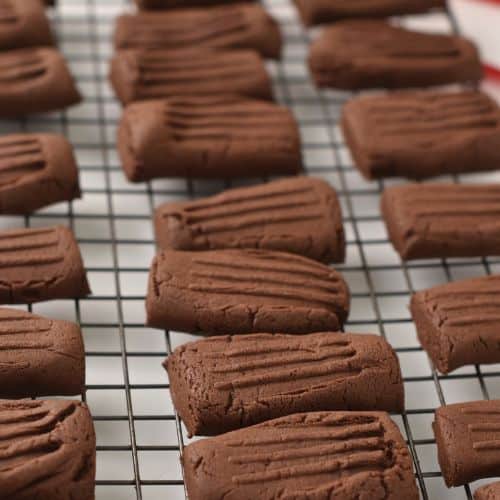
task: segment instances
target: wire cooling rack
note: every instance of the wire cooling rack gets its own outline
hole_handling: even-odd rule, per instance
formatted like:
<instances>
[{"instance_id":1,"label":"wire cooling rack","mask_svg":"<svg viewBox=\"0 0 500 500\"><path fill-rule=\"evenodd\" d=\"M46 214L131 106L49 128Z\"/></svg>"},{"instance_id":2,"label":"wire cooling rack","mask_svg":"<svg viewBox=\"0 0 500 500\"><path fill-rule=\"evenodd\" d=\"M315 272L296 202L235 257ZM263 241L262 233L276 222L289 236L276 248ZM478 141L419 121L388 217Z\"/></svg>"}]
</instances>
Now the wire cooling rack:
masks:
<instances>
[{"instance_id":1,"label":"wire cooling rack","mask_svg":"<svg viewBox=\"0 0 500 500\"><path fill-rule=\"evenodd\" d=\"M136 185L127 183L120 169L115 147L115 129L121 111L106 82L114 17L131 7L126 0L61 0L51 16L62 47L85 98L84 103L65 112L18 121L0 122L0 133L23 131L54 131L64 133L74 145L80 168L83 200L59 204L26 217L0 217L0 229L61 224L72 226L80 245L94 295L77 301L61 300L33 305L32 311L51 317L79 321L84 332L87 367L87 401L93 414L97 433L97 470L96 493L98 500L160 499L177 500L185 498L179 455L188 439L173 409L161 360L176 346L195 337L145 328L144 297L149 266L155 251L151 220L154 207L165 201L212 194L232 185L228 182L200 182L192 180L162 180ZM407 307L412 291L458 279L500 271L500 259L449 259L403 264L388 241L379 210L379 198L384 182L365 182L355 170L337 126L341 107L351 94L331 91L318 92L311 83L305 64L309 37L288 0L266 0L266 6L279 20L287 42L282 63L269 63L277 99L292 109L300 124L303 140L303 153L308 174L327 179L338 191L343 206L348 242L347 261L340 268L352 289L352 310L346 331L379 333L388 339L399 355L406 387L406 414L393 416L409 442L422 499L471 499L470 487L447 490L440 474L431 426L434 409L444 403L500 397L500 366L466 367L446 376L437 375L418 343ZM416 28L449 31L455 26L448 14L433 14L400 20ZM500 181L499 175L491 174L453 177L454 181L474 182Z\"/></svg>"}]
</instances>

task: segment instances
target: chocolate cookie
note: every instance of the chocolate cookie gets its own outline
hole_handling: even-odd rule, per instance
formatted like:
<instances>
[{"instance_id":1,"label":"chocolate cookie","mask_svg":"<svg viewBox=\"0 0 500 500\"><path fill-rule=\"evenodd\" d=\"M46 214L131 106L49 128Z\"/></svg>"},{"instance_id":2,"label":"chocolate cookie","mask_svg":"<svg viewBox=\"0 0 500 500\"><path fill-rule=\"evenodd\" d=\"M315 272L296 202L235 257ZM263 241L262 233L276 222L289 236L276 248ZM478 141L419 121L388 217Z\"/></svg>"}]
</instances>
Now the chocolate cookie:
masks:
<instances>
[{"instance_id":1,"label":"chocolate cookie","mask_svg":"<svg viewBox=\"0 0 500 500\"><path fill-rule=\"evenodd\" d=\"M411 305L412 315L416 325L420 342L431 358L434 364L443 374L465 365L489 363L500 363L500 333L497 326L500 319L500 293L500 276L489 276L481 278L466 280L452 283L416 293L412 298Z\"/></svg>"},{"instance_id":2,"label":"chocolate cookie","mask_svg":"<svg viewBox=\"0 0 500 500\"><path fill-rule=\"evenodd\" d=\"M279 252L260 250L217 250L204 252L190 252L168 251L161 252L153 261L150 273L148 293L146 304L149 326L187 332L210 334L235 334L259 332L305 333L338 330L347 317L349 308L349 290L341 275L336 271L324 265L300 256Z\"/></svg>"},{"instance_id":3,"label":"chocolate cookie","mask_svg":"<svg viewBox=\"0 0 500 500\"><path fill-rule=\"evenodd\" d=\"M14 309L0 308L0 398L7 398L54 396L67 396L81 394L85 391L85 360L83 343L80 328L74 323L49 319Z\"/></svg>"},{"instance_id":4,"label":"chocolate cookie","mask_svg":"<svg viewBox=\"0 0 500 500\"><path fill-rule=\"evenodd\" d=\"M266 58L280 59L282 41L278 25L262 6L257 4L237 4L233 5L194 9L181 9L163 13L142 12L134 15L128 14L119 17L116 26L114 41L116 48L169 49L200 47L235 49L253 49Z\"/></svg>"},{"instance_id":5,"label":"chocolate cookie","mask_svg":"<svg viewBox=\"0 0 500 500\"><path fill-rule=\"evenodd\" d=\"M435 419L433 426L437 444L439 462L447 487L460 486L481 478L496 477L500 468L500 400L491 400L454 404L436 409Z\"/></svg>"},{"instance_id":6,"label":"chocolate cookie","mask_svg":"<svg viewBox=\"0 0 500 500\"><path fill-rule=\"evenodd\" d=\"M163 177L229 178L295 174L302 170L301 142L298 124L289 110L273 103L228 96L185 97L134 103L125 108L118 130L118 148L123 168L129 180L136 182Z\"/></svg>"},{"instance_id":7,"label":"chocolate cookie","mask_svg":"<svg viewBox=\"0 0 500 500\"><path fill-rule=\"evenodd\" d=\"M158 49L153 50L137 49L123 49L117 51L111 63L110 80L118 98L124 105L133 101L198 95L236 95L273 100L271 82L263 61L257 52L249 50L215 50L202 48L172 50Z\"/></svg>"},{"instance_id":8,"label":"chocolate cookie","mask_svg":"<svg viewBox=\"0 0 500 500\"><path fill-rule=\"evenodd\" d=\"M40 0L0 0L0 50L17 49L15 48L29 47L53 45L54 42L50 27L49 21L45 13L44 8Z\"/></svg>"},{"instance_id":9,"label":"chocolate cookie","mask_svg":"<svg viewBox=\"0 0 500 500\"><path fill-rule=\"evenodd\" d=\"M233 248L255 248L284 251L300 254L313 259L326 262L343 262L345 254L345 241L341 209L335 190L324 180L304 177L297 177L244 188L232 189L212 197L194 201L166 203L158 207L155 212L156 239L160 248L182 250L203 250Z\"/></svg>"},{"instance_id":10,"label":"chocolate cookie","mask_svg":"<svg viewBox=\"0 0 500 500\"><path fill-rule=\"evenodd\" d=\"M67 500L71 499L86 500L94 500L94 489L96 450L96 442L92 419L86 405L77 401L61 400L20 400L16 401L0 400L0 485L1 498L12 500Z\"/></svg>"},{"instance_id":11,"label":"chocolate cookie","mask_svg":"<svg viewBox=\"0 0 500 500\"><path fill-rule=\"evenodd\" d=\"M449 93L421 92L395 93L382 96L365 96L353 99L344 106L342 117L342 129L355 163L363 175L368 179L401 176L415 179L466 172L474 172L498 169L500 162L500 107L485 94L477 91L462 91Z\"/></svg>"},{"instance_id":12,"label":"chocolate cookie","mask_svg":"<svg viewBox=\"0 0 500 500\"><path fill-rule=\"evenodd\" d=\"M221 4L226 4L247 2L252 0L134 0L140 9L167 9L187 7L192 7L211 6Z\"/></svg>"},{"instance_id":13,"label":"chocolate cookie","mask_svg":"<svg viewBox=\"0 0 500 500\"><path fill-rule=\"evenodd\" d=\"M479 488L475 492L474 496L474 500L500 500L500 481L492 483Z\"/></svg>"},{"instance_id":14,"label":"chocolate cookie","mask_svg":"<svg viewBox=\"0 0 500 500\"><path fill-rule=\"evenodd\" d=\"M32 48L0 52L0 118L10 118L35 113L39 113L58 110L76 104L81 101L81 97L77 89L67 66L61 54L55 48Z\"/></svg>"},{"instance_id":15,"label":"chocolate cookie","mask_svg":"<svg viewBox=\"0 0 500 500\"><path fill-rule=\"evenodd\" d=\"M459 36L428 34L392 26L383 21L369 20L343 21L325 29L319 38L311 45L309 63L313 77L318 87L330 87L351 90L357 89L422 87L463 82L478 82L482 77L482 70L477 50L473 43Z\"/></svg>"},{"instance_id":16,"label":"chocolate cookie","mask_svg":"<svg viewBox=\"0 0 500 500\"><path fill-rule=\"evenodd\" d=\"M395 248L404 260L431 258L462 257L476 257L494 255L500 255L500 222L498 216L500 212L500 185L465 185L437 183L435 184L413 184L389 187L384 190L382 197L382 210L390 238Z\"/></svg>"},{"instance_id":17,"label":"chocolate cookie","mask_svg":"<svg viewBox=\"0 0 500 500\"><path fill-rule=\"evenodd\" d=\"M446 9L446 0L364 0L353 2L347 2L344 0L293 0L305 25L307 26L334 22L348 18L380 18L399 15L423 13L435 8Z\"/></svg>"},{"instance_id":18,"label":"chocolate cookie","mask_svg":"<svg viewBox=\"0 0 500 500\"><path fill-rule=\"evenodd\" d=\"M398 428L385 412L318 412L296 414L216 437L195 442L184 449L183 462L187 490L190 500L230 500L281 499L285 500L322 499L356 500L362 498L369 498L373 500L418 500L419 496L413 472L412 463L406 444Z\"/></svg>"},{"instance_id":19,"label":"chocolate cookie","mask_svg":"<svg viewBox=\"0 0 500 500\"><path fill-rule=\"evenodd\" d=\"M0 303L7 304L31 303L51 299L74 298L86 296L90 293L80 252L71 230L61 225L49 228L27 229L0 232L0 266L1 270L0 289Z\"/></svg>"},{"instance_id":20,"label":"chocolate cookie","mask_svg":"<svg viewBox=\"0 0 500 500\"><path fill-rule=\"evenodd\" d=\"M72 147L63 136L52 134L14 134L0 138L0 214L27 214L53 203L72 200L80 197L80 192L77 168Z\"/></svg>"},{"instance_id":21,"label":"chocolate cookie","mask_svg":"<svg viewBox=\"0 0 500 500\"><path fill-rule=\"evenodd\" d=\"M313 410L381 410L399 412L404 409L404 389L397 356L387 342L377 335L355 335L328 332L302 336L262 334L216 337L186 344L178 348L165 362L169 377L171 395L177 410L191 435L214 435L290 414Z\"/></svg>"}]
</instances>

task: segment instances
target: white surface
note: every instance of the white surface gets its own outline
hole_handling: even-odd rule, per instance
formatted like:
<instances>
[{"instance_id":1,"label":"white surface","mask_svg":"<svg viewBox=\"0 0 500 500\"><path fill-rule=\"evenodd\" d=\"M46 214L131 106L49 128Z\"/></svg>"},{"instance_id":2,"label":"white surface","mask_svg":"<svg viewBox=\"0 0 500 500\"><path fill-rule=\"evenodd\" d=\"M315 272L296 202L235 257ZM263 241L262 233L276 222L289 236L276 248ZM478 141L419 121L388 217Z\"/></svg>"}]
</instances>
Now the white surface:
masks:
<instances>
[{"instance_id":1,"label":"white surface","mask_svg":"<svg viewBox=\"0 0 500 500\"><path fill-rule=\"evenodd\" d=\"M479 46L485 63L489 64L500 70L500 4L478 0L452 0L451 5L456 15L464 34L474 39Z\"/></svg>"}]
</instances>

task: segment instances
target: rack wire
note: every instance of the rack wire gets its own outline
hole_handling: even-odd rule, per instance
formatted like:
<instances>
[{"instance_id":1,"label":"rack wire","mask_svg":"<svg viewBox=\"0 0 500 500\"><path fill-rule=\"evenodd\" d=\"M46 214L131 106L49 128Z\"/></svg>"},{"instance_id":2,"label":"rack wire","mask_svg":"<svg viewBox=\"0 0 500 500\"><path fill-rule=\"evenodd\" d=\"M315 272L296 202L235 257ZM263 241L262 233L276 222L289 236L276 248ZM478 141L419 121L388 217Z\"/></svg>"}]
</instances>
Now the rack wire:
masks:
<instances>
[{"instance_id":1,"label":"rack wire","mask_svg":"<svg viewBox=\"0 0 500 500\"><path fill-rule=\"evenodd\" d=\"M115 149L115 130L121 111L106 81L114 17L131 7L127 0L61 0L51 15L62 47L85 98L84 103L65 112L0 123L0 132L31 131L56 131L64 133L74 145L80 170L83 200L51 206L28 217L1 217L0 228L43 226L60 223L72 226L79 242L94 295L75 301L53 301L32 306L34 313L80 322L85 337L87 370L87 400L94 417L97 434L97 499L179 500L186 498L179 458L188 440L170 399L167 377L160 363L177 345L196 338L179 332L161 332L144 327L144 296L149 265L155 251L151 220L154 208L162 201L204 196L241 183L166 179L138 185L127 183L121 171ZM500 366L465 367L448 376L438 375L418 343L407 307L412 292L452 280L500 271L500 259L448 259L403 264L390 245L377 203L384 186L395 182L365 182L353 166L337 125L342 104L351 97L351 93L315 90L308 75L305 60L311 36L301 25L289 0L265 0L265 5L280 22L286 43L283 61L269 64L277 99L293 110L301 127L306 173L327 179L337 190L343 206L348 243L347 261L337 268L344 274L352 290L352 310L346 331L380 333L392 344L399 356L405 382L407 411L402 415L393 415L409 443L422 499L472 499L470 487L447 490L439 471L431 425L435 408L445 403L500 397ZM401 19L401 23L424 29L447 31L458 29L449 12ZM499 181L497 173L451 177L456 182Z\"/></svg>"}]
</instances>

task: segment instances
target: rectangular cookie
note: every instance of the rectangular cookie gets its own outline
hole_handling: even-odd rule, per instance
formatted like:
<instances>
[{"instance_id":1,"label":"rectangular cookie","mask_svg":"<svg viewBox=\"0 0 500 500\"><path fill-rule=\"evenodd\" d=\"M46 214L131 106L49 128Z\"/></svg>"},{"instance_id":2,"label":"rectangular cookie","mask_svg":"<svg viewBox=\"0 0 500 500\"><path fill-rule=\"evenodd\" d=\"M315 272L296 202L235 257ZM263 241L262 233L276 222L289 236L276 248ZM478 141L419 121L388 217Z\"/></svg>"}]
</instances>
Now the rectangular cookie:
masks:
<instances>
[{"instance_id":1,"label":"rectangular cookie","mask_svg":"<svg viewBox=\"0 0 500 500\"><path fill-rule=\"evenodd\" d=\"M477 489L474 494L474 500L500 500L500 481L498 481L493 483L483 486Z\"/></svg>"},{"instance_id":2,"label":"rectangular cookie","mask_svg":"<svg viewBox=\"0 0 500 500\"><path fill-rule=\"evenodd\" d=\"M45 13L44 7L40 0L0 0L0 50L6 50L27 47L43 46L54 45L54 41L50 27L49 21Z\"/></svg>"},{"instance_id":3,"label":"rectangular cookie","mask_svg":"<svg viewBox=\"0 0 500 500\"><path fill-rule=\"evenodd\" d=\"M154 100L134 103L126 107L119 125L118 134L118 151L125 174L130 181L137 182L164 177L232 178L295 174L302 170L301 140L298 125L293 115L287 108L265 101L259 101L231 96L216 96L194 97L185 96L163 100Z\"/></svg>"},{"instance_id":4,"label":"rectangular cookie","mask_svg":"<svg viewBox=\"0 0 500 500\"><path fill-rule=\"evenodd\" d=\"M404 411L404 388L397 356L388 343L378 336L326 332L301 336L262 334L216 337L186 344L176 349L164 364L168 372L171 395L176 408L191 435L214 435L279 417L314 409L318 411L337 410L380 410L398 412Z\"/></svg>"},{"instance_id":5,"label":"rectangular cookie","mask_svg":"<svg viewBox=\"0 0 500 500\"><path fill-rule=\"evenodd\" d=\"M424 259L428 258L479 257L494 255L500 255L500 185L467 185L436 183L434 184L413 184L394 186L385 189L382 196L382 211L391 241L403 260Z\"/></svg>"},{"instance_id":6,"label":"rectangular cookie","mask_svg":"<svg viewBox=\"0 0 500 500\"><path fill-rule=\"evenodd\" d=\"M253 0L135 0L135 2L140 9L170 9L186 7L203 7L221 4L229 4L255 1Z\"/></svg>"},{"instance_id":7,"label":"rectangular cookie","mask_svg":"<svg viewBox=\"0 0 500 500\"><path fill-rule=\"evenodd\" d=\"M460 281L418 292L411 299L411 310L420 342L429 355L436 367L444 374L466 365L500 363L500 333L498 326L500 317L500 276L489 276L480 278Z\"/></svg>"},{"instance_id":8,"label":"rectangular cookie","mask_svg":"<svg viewBox=\"0 0 500 500\"><path fill-rule=\"evenodd\" d=\"M16 309L0 308L0 398L12 398L54 396L70 396L85 393L85 359L82 335L79 326L71 322L49 319Z\"/></svg>"},{"instance_id":9,"label":"rectangular cookie","mask_svg":"<svg viewBox=\"0 0 500 500\"><path fill-rule=\"evenodd\" d=\"M15 134L0 137L0 214L28 214L38 209L57 202L73 200L80 197L80 192L77 167L72 147L62 135L50 134Z\"/></svg>"},{"instance_id":10,"label":"rectangular cookie","mask_svg":"<svg viewBox=\"0 0 500 500\"><path fill-rule=\"evenodd\" d=\"M322 499L357 500L363 498L374 500L418 500L419 496L413 471L411 458L406 444L398 428L386 412L312 412L288 416L212 438L201 440L186 446L182 459L187 490L190 500L229 500L280 499L285 500Z\"/></svg>"},{"instance_id":11,"label":"rectangular cookie","mask_svg":"<svg viewBox=\"0 0 500 500\"><path fill-rule=\"evenodd\" d=\"M188 250L203 250L233 248L256 248L292 252L326 263L343 262L345 255L345 238L342 221L342 212L335 190L326 182L320 179L304 177L297 177L244 188L231 189L214 196L194 201L172 202L161 205L155 210L155 228L157 244L163 249Z\"/></svg>"},{"instance_id":12,"label":"rectangular cookie","mask_svg":"<svg viewBox=\"0 0 500 500\"><path fill-rule=\"evenodd\" d=\"M364 96L353 99L344 106L342 114L342 130L356 165L366 179L375 179L389 177L404 177L416 179L466 172L477 172L497 169L500 162L500 109L494 100L479 91L468 90L448 93L426 92L395 93L379 96Z\"/></svg>"},{"instance_id":13,"label":"rectangular cookie","mask_svg":"<svg viewBox=\"0 0 500 500\"><path fill-rule=\"evenodd\" d=\"M0 490L2 498L13 500L31 500L35 499L66 500L70 499L87 500L95 500L94 489L96 458L96 440L92 418L86 405L77 401L63 400L0 400Z\"/></svg>"},{"instance_id":14,"label":"rectangular cookie","mask_svg":"<svg viewBox=\"0 0 500 500\"><path fill-rule=\"evenodd\" d=\"M275 333L304 333L339 330L348 316L350 295L347 285L340 274L327 266L303 257L287 253L261 250L218 250L202 252L184 252L166 250L156 256L151 267L146 305L149 326L186 332L210 334L233 334L266 332Z\"/></svg>"},{"instance_id":15,"label":"rectangular cookie","mask_svg":"<svg viewBox=\"0 0 500 500\"><path fill-rule=\"evenodd\" d=\"M380 18L400 15L424 13L435 8L446 9L446 0L359 0L355 2L343 0L293 0L296 6L303 22L307 26L330 23L349 18Z\"/></svg>"},{"instance_id":16,"label":"rectangular cookie","mask_svg":"<svg viewBox=\"0 0 500 500\"><path fill-rule=\"evenodd\" d=\"M36 48L18 49L0 53L0 118L11 118L31 114L59 110L78 103L82 100L64 59L57 49L45 47Z\"/></svg>"},{"instance_id":17,"label":"rectangular cookie","mask_svg":"<svg viewBox=\"0 0 500 500\"><path fill-rule=\"evenodd\" d=\"M71 230L63 226L57 226L48 228L23 229L0 232L0 267L1 271L0 288L0 303L7 304L17 304L30 303L53 299L74 298L84 297L90 293L82 260L77 243Z\"/></svg>"},{"instance_id":18,"label":"rectangular cookie","mask_svg":"<svg viewBox=\"0 0 500 500\"><path fill-rule=\"evenodd\" d=\"M124 105L135 101L186 96L238 95L269 100L273 99L271 82L263 61L257 52L250 50L215 50L204 48L168 50L162 49L147 50L143 49L121 49L116 52L111 64L110 80L118 98Z\"/></svg>"},{"instance_id":19,"label":"rectangular cookie","mask_svg":"<svg viewBox=\"0 0 500 500\"><path fill-rule=\"evenodd\" d=\"M266 58L280 59L282 41L279 26L261 5L248 3L217 7L181 9L170 12L142 12L135 14L126 14L119 17L117 21L114 38L114 44L117 49L129 48L152 49L172 49L200 47L235 49L253 49Z\"/></svg>"},{"instance_id":20,"label":"rectangular cookie","mask_svg":"<svg viewBox=\"0 0 500 500\"><path fill-rule=\"evenodd\" d=\"M479 479L498 476L500 468L500 400L489 400L455 404L441 407L436 410L433 428L437 443L439 464L445 481L448 487L463 485Z\"/></svg>"},{"instance_id":21,"label":"rectangular cookie","mask_svg":"<svg viewBox=\"0 0 500 500\"><path fill-rule=\"evenodd\" d=\"M309 64L312 75L318 87L330 87L348 90L378 88L397 88L420 87L466 82L478 82L482 77L482 69L477 50L474 44L468 40L459 36L431 34L407 30L403 28L392 26L384 21L370 20L355 20L353 21L342 21L326 29L311 45L309 57Z\"/></svg>"}]
</instances>

